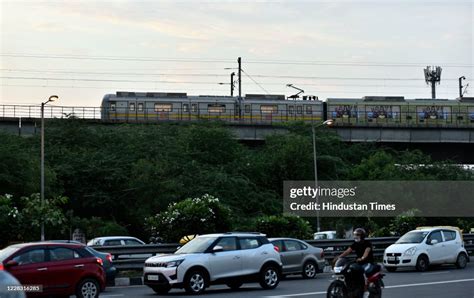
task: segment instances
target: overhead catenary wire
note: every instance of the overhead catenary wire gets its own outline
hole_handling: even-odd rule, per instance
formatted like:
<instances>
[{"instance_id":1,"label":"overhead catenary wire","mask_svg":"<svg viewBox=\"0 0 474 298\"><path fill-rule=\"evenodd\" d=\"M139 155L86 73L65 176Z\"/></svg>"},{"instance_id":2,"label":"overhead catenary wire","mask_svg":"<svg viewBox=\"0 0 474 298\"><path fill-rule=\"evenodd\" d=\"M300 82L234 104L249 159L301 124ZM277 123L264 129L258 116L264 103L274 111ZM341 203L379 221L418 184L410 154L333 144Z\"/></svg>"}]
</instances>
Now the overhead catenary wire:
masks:
<instances>
[{"instance_id":1,"label":"overhead catenary wire","mask_svg":"<svg viewBox=\"0 0 474 298\"><path fill-rule=\"evenodd\" d=\"M255 80L246 72L242 69L241 71L250 79L265 92L268 94L270 93L259 83Z\"/></svg>"},{"instance_id":2,"label":"overhead catenary wire","mask_svg":"<svg viewBox=\"0 0 474 298\"><path fill-rule=\"evenodd\" d=\"M231 63L235 61L233 59L219 58L187 58L165 57L143 57L121 56L66 55L52 55L29 53L1 53L0 56L6 57L19 58L53 59L93 60L128 61L143 61L148 62L152 61L161 62L203 63ZM342 66L355 66L359 67L363 66L372 67L423 67L434 63L429 62L391 62L387 63L381 62L362 62L340 61L322 61L300 60L278 60L274 59L270 60L254 60L250 59L245 62L251 64L273 64L296 65L308 66L315 65ZM444 63L436 62L446 67L473 68L473 64L446 62Z\"/></svg>"}]
</instances>

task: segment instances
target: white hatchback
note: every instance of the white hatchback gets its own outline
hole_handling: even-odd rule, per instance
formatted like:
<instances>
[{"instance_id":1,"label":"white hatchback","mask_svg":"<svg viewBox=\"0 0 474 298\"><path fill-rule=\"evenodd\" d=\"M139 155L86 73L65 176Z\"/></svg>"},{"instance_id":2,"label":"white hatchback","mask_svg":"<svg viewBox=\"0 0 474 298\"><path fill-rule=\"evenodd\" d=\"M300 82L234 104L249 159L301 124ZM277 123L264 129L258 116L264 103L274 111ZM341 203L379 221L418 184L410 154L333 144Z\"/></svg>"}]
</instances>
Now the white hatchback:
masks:
<instances>
[{"instance_id":1,"label":"white hatchback","mask_svg":"<svg viewBox=\"0 0 474 298\"><path fill-rule=\"evenodd\" d=\"M383 264L390 273L402 267L414 267L419 271L423 271L427 270L429 265L448 264L454 264L459 268L464 268L469 260L468 254L465 248L461 233L458 228L442 227L428 227L411 231L400 237L398 241L385 249L383 260Z\"/></svg>"}]
</instances>

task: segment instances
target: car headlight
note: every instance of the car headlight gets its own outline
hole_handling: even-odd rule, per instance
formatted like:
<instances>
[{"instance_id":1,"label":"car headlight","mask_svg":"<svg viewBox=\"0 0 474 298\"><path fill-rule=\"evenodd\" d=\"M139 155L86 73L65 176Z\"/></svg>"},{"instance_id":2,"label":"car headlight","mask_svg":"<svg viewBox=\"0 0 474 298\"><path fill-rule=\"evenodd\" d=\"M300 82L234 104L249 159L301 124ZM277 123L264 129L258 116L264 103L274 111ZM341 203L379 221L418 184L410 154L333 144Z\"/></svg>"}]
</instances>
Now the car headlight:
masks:
<instances>
[{"instance_id":1,"label":"car headlight","mask_svg":"<svg viewBox=\"0 0 474 298\"><path fill-rule=\"evenodd\" d=\"M165 267L168 268L177 267L185 260L183 259L179 259L181 260L176 260L168 262L167 262Z\"/></svg>"},{"instance_id":2,"label":"car headlight","mask_svg":"<svg viewBox=\"0 0 474 298\"><path fill-rule=\"evenodd\" d=\"M404 256L413 256L415 253L417 249L416 247L413 247L408 249L404 252Z\"/></svg>"}]
</instances>

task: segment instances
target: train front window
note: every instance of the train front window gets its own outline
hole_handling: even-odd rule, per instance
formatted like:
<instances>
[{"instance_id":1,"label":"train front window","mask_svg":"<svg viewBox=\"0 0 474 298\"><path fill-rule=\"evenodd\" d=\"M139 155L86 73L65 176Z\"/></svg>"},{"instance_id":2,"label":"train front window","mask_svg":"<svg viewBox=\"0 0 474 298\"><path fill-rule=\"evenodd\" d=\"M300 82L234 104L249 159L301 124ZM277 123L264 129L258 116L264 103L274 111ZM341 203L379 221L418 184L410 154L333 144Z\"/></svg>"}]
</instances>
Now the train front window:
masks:
<instances>
[{"instance_id":1,"label":"train front window","mask_svg":"<svg viewBox=\"0 0 474 298\"><path fill-rule=\"evenodd\" d=\"M110 103L110 109L111 111L115 111L116 109L116 103L114 102L112 103Z\"/></svg>"},{"instance_id":2,"label":"train front window","mask_svg":"<svg viewBox=\"0 0 474 298\"><path fill-rule=\"evenodd\" d=\"M163 104L155 103L154 108L155 106L155 112L171 112L172 110L172 104Z\"/></svg>"},{"instance_id":3,"label":"train front window","mask_svg":"<svg viewBox=\"0 0 474 298\"><path fill-rule=\"evenodd\" d=\"M131 111L135 111L135 103L130 103L129 106L129 110Z\"/></svg>"}]
</instances>

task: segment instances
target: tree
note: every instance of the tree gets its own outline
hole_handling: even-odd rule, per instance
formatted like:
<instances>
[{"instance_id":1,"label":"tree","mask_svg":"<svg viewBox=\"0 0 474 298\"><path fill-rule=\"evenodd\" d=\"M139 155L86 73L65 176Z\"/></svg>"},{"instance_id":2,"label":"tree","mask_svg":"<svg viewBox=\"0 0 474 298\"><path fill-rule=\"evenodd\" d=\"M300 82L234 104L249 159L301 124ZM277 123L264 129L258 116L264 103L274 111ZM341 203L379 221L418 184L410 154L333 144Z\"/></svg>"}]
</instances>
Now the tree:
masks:
<instances>
[{"instance_id":1,"label":"tree","mask_svg":"<svg viewBox=\"0 0 474 298\"><path fill-rule=\"evenodd\" d=\"M416 229L416 227L423 226L427 220L425 218L418 216L418 210L410 210L406 212L397 216L391 221L390 226L390 230L397 235L402 235L412 230Z\"/></svg>"},{"instance_id":2,"label":"tree","mask_svg":"<svg viewBox=\"0 0 474 298\"><path fill-rule=\"evenodd\" d=\"M33 194L28 197L22 197L16 201L12 195L0 195L0 223L2 227L1 237L2 245L4 245L10 241L31 241L39 239L41 222L44 221L47 235L47 238L51 239L64 234L66 230L66 218L61 207L67 203L68 199L61 196L48 199L47 197L42 204L39 194Z\"/></svg>"},{"instance_id":3,"label":"tree","mask_svg":"<svg viewBox=\"0 0 474 298\"><path fill-rule=\"evenodd\" d=\"M272 215L270 216L263 216L255 219L255 226L256 230L265 234L269 237L289 237L301 239L313 239L313 232L311 226L309 222L300 217L291 215L285 216L278 216Z\"/></svg>"},{"instance_id":4,"label":"tree","mask_svg":"<svg viewBox=\"0 0 474 298\"><path fill-rule=\"evenodd\" d=\"M159 236L166 241L176 243L183 236L191 234L203 234L221 232L227 232L231 230L232 225L230 219L230 209L221 203L219 199L211 195L206 194L201 197L189 198L179 202L170 204L167 209L146 220L146 226L148 230L156 230Z\"/></svg>"}]
</instances>

